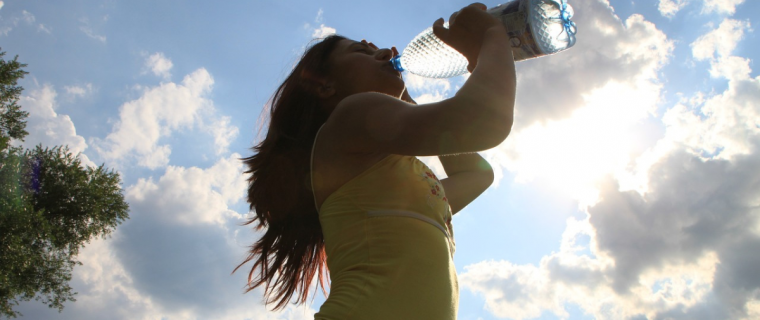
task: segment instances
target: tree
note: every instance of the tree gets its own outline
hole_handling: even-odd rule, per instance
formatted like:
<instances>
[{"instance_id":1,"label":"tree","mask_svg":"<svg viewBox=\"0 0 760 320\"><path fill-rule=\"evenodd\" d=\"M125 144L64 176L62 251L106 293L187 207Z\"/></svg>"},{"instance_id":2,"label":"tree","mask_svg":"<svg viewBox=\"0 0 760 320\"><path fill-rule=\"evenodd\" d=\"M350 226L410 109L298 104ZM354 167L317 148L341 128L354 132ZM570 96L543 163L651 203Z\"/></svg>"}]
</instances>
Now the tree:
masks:
<instances>
[{"instance_id":1,"label":"tree","mask_svg":"<svg viewBox=\"0 0 760 320\"><path fill-rule=\"evenodd\" d=\"M83 167L79 159L64 146L45 148L41 146L28 150L10 145L13 140L22 140L28 134L25 130L27 113L20 110L16 103L22 90L15 82L26 73L20 68L26 66L15 61L6 62L1 59L4 53L0 53L0 72L2 108L0 115L0 317L14 318L21 314L12 308L22 301L37 300L61 311L65 301L76 301L69 283L74 265L82 264L75 259L80 249L91 239L107 236L122 222L128 218L128 206L123 197L118 173L101 166L95 168Z\"/></svg>"},{"instance_id":2,"label":"tree","mask_svg":"<svg viewBox=\"0 0 760 320\"><path fill-rule=\"evenodd\" d=\"M26 122L25 120L29 113L20 110L20 106L17 103L23 88L17 85L17 81L22 78L27 72L22 69L27 64L22 64L17 61L18 55L14 59L6 62L3 58L6 52L0 52L0 151L4 150L9 147L10 139L22 140L28 134L25 130Z\"/></svg>"}]
</instances>

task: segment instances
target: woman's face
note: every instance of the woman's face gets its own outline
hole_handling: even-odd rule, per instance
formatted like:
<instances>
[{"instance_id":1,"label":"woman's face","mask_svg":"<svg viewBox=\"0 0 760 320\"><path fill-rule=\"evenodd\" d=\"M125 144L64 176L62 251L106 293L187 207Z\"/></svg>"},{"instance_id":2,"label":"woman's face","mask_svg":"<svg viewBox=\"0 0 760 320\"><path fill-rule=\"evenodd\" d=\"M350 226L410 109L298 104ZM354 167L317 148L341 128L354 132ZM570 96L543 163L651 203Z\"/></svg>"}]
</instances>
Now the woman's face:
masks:
<instances>
[{"instance_id":1,"label":"woman's face","mask_svg":"<svg viewBox=\"0 0 760 320\"><path fill-rule=\"evenodd\" d=\"M395 48L387 49L379 49L374 45L363 40L359 42L347 39L339 42L330 57L331 66L329 80L335 90L335 97L339 101L346 97L356 93L367 92L380 92L396 97L400 97L405 87L401 73L395 70L389 60L398 53Z\"/></svg>"}]
</instances>

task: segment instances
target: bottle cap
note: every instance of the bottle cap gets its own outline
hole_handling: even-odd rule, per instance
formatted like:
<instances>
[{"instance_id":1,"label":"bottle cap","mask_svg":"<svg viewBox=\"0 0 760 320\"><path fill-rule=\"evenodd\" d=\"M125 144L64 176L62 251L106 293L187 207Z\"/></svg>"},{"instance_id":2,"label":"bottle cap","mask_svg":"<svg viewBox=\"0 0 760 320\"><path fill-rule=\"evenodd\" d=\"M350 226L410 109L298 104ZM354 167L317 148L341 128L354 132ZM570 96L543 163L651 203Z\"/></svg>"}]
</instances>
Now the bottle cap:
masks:
<instances>
[{"instance_id":1,"label":"bottle cap","mask_svg":"<svg viewBox=\"0 0 760 320\"><path fill-rule=\"evenodd\" d=\"M393 57L390 61L396 71L402 72L406 70L401 66L401 55L396 55L398 56Z\"/></svg>"}]
</instances>

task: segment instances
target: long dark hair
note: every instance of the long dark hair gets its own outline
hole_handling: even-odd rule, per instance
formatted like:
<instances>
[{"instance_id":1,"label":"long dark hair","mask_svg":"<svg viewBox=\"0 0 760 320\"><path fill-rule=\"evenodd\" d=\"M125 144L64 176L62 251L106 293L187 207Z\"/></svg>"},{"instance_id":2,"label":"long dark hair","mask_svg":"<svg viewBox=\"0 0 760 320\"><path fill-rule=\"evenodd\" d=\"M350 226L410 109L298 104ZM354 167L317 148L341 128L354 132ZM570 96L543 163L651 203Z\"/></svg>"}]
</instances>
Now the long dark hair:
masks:
<instances>
[{"instance_id":1,"label":"long dark hair","mask_svg":"<svg viewBox=\"0 0 760 320\"><path fill-rule=\"evenodd\" d=\"M310 176L310 160L311 150L317 131L329 116L329 111L320 105L318 81L328 75L330 54L343 37L332 35L309 47L291 73L275 92L269 104L269 127L265 139L253 148L255 154L243 159L247 169L246 174L250 174L247 200L254 215L245 225L255 223L255 230L265 229L264 235L250 247L249 255L235 270L250 261L255 261L248 275L247 292L264 284L267 305L277 302L274 310L283 308L297 291L297 303L303 303L307 300L309 287L316 276L323 291L326 295L326 256L322 231L317 210L314 205Z\"/></svg>"}]
</instances>

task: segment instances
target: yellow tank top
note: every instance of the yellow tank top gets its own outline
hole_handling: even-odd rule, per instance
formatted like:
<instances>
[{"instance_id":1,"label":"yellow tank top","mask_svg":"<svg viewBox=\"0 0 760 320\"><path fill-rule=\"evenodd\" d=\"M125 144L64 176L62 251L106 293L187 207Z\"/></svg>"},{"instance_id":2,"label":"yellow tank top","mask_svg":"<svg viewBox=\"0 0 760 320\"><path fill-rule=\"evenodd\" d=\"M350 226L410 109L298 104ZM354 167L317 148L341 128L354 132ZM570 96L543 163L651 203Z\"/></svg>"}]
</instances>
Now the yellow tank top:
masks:
<instances>
[{"instance_id":1,"label":"yellow tank top","mask_svg":"<svg viewBox=\"0 0 760 320\"><path fill-rule=\"evenodd\" d=\"M423 320L445 320L456 319L458 303L458 286L456 272L453 262L454 244L451 223L451 210L440 182L426 165L414 156L389 155L342 186L328 197L318 210L324 236L331 286L328 298L315 315L316 320L362 320L366 319Z\"/></svg>"}]
</instances>

